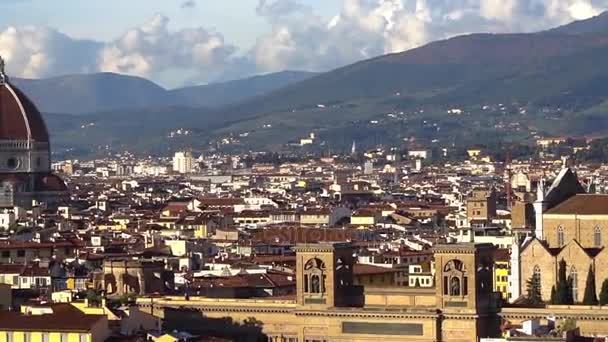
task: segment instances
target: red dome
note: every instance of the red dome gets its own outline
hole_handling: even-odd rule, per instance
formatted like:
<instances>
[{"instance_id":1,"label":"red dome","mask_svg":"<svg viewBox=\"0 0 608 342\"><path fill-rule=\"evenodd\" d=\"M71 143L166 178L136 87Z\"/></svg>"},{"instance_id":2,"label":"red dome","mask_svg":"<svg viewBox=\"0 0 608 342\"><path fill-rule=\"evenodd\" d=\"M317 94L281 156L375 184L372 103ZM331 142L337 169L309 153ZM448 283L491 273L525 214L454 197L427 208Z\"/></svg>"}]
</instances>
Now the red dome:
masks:
<instances>
[{"instance_id":1,"label":"red dome","mask_svg":"<svg viewBox=\"0 0 608 342\"><path fill-rule=\"evenodd\" d=\"M7 82L3 83L0 79L0 140L31 140L39 142L49 142L49 137L47 129L40 113L28 97L17 88Z\"/></svg>"}]
</instances>

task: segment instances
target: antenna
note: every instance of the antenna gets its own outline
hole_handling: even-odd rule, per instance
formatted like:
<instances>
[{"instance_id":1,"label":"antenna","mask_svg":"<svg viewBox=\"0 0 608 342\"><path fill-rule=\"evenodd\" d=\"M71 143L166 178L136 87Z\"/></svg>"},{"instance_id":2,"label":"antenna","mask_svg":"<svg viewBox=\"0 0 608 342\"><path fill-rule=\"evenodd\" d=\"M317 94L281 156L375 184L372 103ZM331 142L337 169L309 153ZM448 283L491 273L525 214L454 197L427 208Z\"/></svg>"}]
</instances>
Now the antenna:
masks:
<instances>
[{"instance_id":1,"label":"antenna","mask_svg":"<svg viewBox=\"0 0 608 342\"><path fill-rule=\"evenodd\" d=\"M511 163L512 162L511 157L511 149L509 148L507 152L505 165L507 174L506 194L507 198L507 209L511 209L512 207L512 189L511 180L512 176Z\"/></svg>"}]
</instances>

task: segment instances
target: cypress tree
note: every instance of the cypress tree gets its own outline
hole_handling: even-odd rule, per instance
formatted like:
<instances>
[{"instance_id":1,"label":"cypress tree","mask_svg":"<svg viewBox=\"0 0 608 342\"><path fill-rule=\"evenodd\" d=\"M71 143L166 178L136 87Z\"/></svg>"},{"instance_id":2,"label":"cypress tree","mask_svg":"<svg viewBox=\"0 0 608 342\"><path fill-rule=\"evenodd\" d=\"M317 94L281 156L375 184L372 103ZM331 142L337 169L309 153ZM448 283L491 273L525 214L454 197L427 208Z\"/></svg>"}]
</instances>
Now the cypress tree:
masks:
<instances>
[{"instance_id":1,"label":"cypress tree","mask_svg":"<svg viewBox=\"0 0 608 342\"><path fill-rule=\"evenodd\" d=\"M596 291L595 280L594 268L590 265L588 275L586 281L584 296L583 300L583 304L588 305L597 305L598 303Z\"/></svg>"},{"instance_id":2,"label":"cypress tree","mask_svg":"<svg viewBox=\"0 0 608 342\"><path fill-rule=\"evenodd\" d=\"M566 275L566 263L563 258L559 263L557 284L556 289L556 304L562 305L569 304L572 297L572 293L571 288L569 285L569 281Z\"/></svg>"},{"instance_id":3,"label":"cypress tree","mask_svg":"<svg viewBox=\"0 0 608 342\"><path fill-rule=\"evenodd\" d=\"M555 285L553 286L552 287L551 292L550 303L553 304L557 304L557 297Z\"/></svg>"},{"instance_id":4,"label":"cypress tree","mask_svg":"<svg viewBox=\"0 0 608 342\"><path fill-rule=\"evenodd\" d=\"M537 281L536 282L533 275L526 283L526 292L527 292L526 296L526 300L528 304L537 305L542 303L542 298L540 289L539 285Z\"/></svg>"},{"instance_id":5,"label":"cypress tree","mask_svg":"<svg viewBox=\"0 0 608 342\"><path fill-rule=\"evenodd\" d=\"M565 302L562 304L570 305L574 304L575 298L574 300L573 294L573 290L572 292L573 286L573 278L570 276L568 276L567 281L567 288L566 286L567 291L566 294L567 294Z\"/></svg>"},{"instance_id":6,"label":"cypress tree","mask_svg":"<svg viewBox=\"0 0 608 342\"><path fill-rule=\"evenodd\" d=\"M605 279L602 284L600 295L599 294L599 299L600 305L604 305L608 304L608 279Z\"/></svg>"}]
</instances>

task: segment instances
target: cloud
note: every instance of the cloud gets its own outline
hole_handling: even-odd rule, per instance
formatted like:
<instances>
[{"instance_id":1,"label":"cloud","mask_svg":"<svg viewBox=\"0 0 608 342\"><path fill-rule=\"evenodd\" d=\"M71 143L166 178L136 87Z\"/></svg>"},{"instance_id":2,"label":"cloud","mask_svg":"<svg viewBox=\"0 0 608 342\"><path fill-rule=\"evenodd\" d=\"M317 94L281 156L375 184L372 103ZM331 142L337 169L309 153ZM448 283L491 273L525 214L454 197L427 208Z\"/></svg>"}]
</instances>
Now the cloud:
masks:
<instances>
[{"instance_id":1,"label":"cloud","mask_svg":"<svg viewBox=\"0 0 608 342\"><path fill-rule=\"evenodd\" d=\"M192 0L188 0L183 2L182 3L180 7L183 9L188 9L195 8L197 4L196 5L196 1Z\"/></svg>"},{"instance_id":2,"label":"cloud","mask_svg":"<svg viewBox=\"0 0 608 342\"><path fill-rule=\"evenodd\" d=\"M114 40L103 42L74 39L52 28L35 26L9 27L0 30L0 54L6 59L8 71L11 75L26 77L46 77L62 74L107 71L136 75L173 85L202 83L244 77L254 74L289 69L323 71L382 54L402 51L420 46L431 41L471 32L527 32L543 30L575 20L588 18L608 8L608 0L342 0L341 10L332 17L319 16L305 0L259 0L254 13L268 22L270 30L255 39L253 46L240 48L226 41L222 33L202 27L194 27L177 30L169 30L169 18L159 14L144 23L125 32ZM195 0L180 1L182 9L196 6ZM179 78L170 75L180 74Z\"/></svg>"},{"instance_id":3,"label":"cloud","mask_svg":"<svg viewBox=\"0 0 608 342\"><path fill-rule=\"evenodd\" d=\"M101 44L89 41L75 40L55 30L45 27L34 27L30 26L19 28L11 26L0 32L0 55L7 61L7 72L18 76L31 78L51 76L60 74L92 72L96 70L96 54Z\"/></svg>"},{"instance_id":4,"label":"cloud","mask_svg":"<svg viewBox=\"0 0 608 342\"><path fill-rule=\"evenodd\" d=\"M171 32L168 28L169 19L161 15L157 15L142 26L130 30L121 37L113 42L107 44L99 51L99 70L130 74L149 77L156 76L168 69L189 69L193 74L204 80L208 80L220 74L224 68L229 66L231 57L236 52L236 47L226 43L223 36L219 33L207 30L201 27Z\"/></svg>"},{"instance_id":5,"label":"cloud","mask_svg":"<svg viewBox=\"0 0 608 342\"><path fill-rule=\"evenodd\" d=\"M529 32L547 29L575 20L588 18L608 8L608 0L343 0L341 12L329 19L316 16L294 0L259 0L258 14L267 18L272 27L271 32L259 38L249 55L259 70L268 71L287 69L304 69L322 71L382 54L402 51L420 46L431 41L474 32Z\"/></svg>"},{"instance_id":6,"label":"cloud","mask_svg":"<svg viewBox=\"0 0 608 342\"><path fill-rule=\"evenodd\" d=\"M161 74L172 69L182 69L190 74L189 79L195 80L199 83L210 81L226 73L232 62L232 55L236 52L236 47L225 42L222 34L202 28L190 28L171 32L168 27L169 19L159 14L140 26L127 31L122 36L111 42L98 42L87 40L77 40L51 28L30 26L19 28L11 26L0 32L0 53L7 61L7 71L12 75L20 77L38 78L72 73L105 72L113 72L146 77L158 80Z\"/></svg>"}]
</instances>

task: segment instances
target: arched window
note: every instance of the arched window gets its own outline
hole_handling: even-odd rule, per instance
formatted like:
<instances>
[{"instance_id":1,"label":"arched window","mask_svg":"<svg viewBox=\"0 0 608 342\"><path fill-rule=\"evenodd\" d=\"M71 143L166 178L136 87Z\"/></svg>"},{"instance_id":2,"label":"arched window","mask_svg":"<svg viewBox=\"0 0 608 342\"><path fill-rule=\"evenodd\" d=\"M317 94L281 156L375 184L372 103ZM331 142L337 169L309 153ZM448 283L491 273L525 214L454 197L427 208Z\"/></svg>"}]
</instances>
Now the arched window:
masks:
<instances>
[{"instance_id":1,"label":"arched window","mask_svg":"<svg viewBox=\"0 0 608 342\"><path fill-rule=\"evenodd\" d=\"M577 302L578 290L578 280L577 271L576 269L573 265L570 270L570 279L572 283L572 297L575 303Z\"/></svg>"},{"instance_id":2,"label":"arched window","mask_svg":"<svg viewBox=\"0 0 608 342\"><path fill-rule=\"evenodd\" d=\"M467 290L468 284L465 266L460 260L453 259L447 262L444 266L443 291L444 295L455 296L465 296L469 294Z\"/></svg>"},{"instance_id":3,"label":"arched window","mask_svg":"<svg viewBox=\"0 0 608 342\"><path fill-rule=\"evenodd\" d=\"M320 294L325 293L326 289L325 283L326 281L326 268L325 263L321 260L317 258L314 258L307 261L304 266L304 292L307 293Z\"/></svg>"},{"instance_id":4,"label":"arched window","mask_svg":"<svg viewBox=\"0 0 608 342\"><path fill-rule=\"evenodd\" d=\"M594 230L594 243L595 247L601 247L602 243L602 241L601 230L599 226L596 226Z\"/></svg>"},{"instance_id":5,"label":"arched window","mask_svg":"<svg viewBox=\"0 0 608 342\"><path fill-rule=\"evenodd\" d=\"M565 242L564 235L564 230L562 226L559 226L557 230L557 243L559 247L560 247L564 246Z\"/></svg>"}]
</instances>

